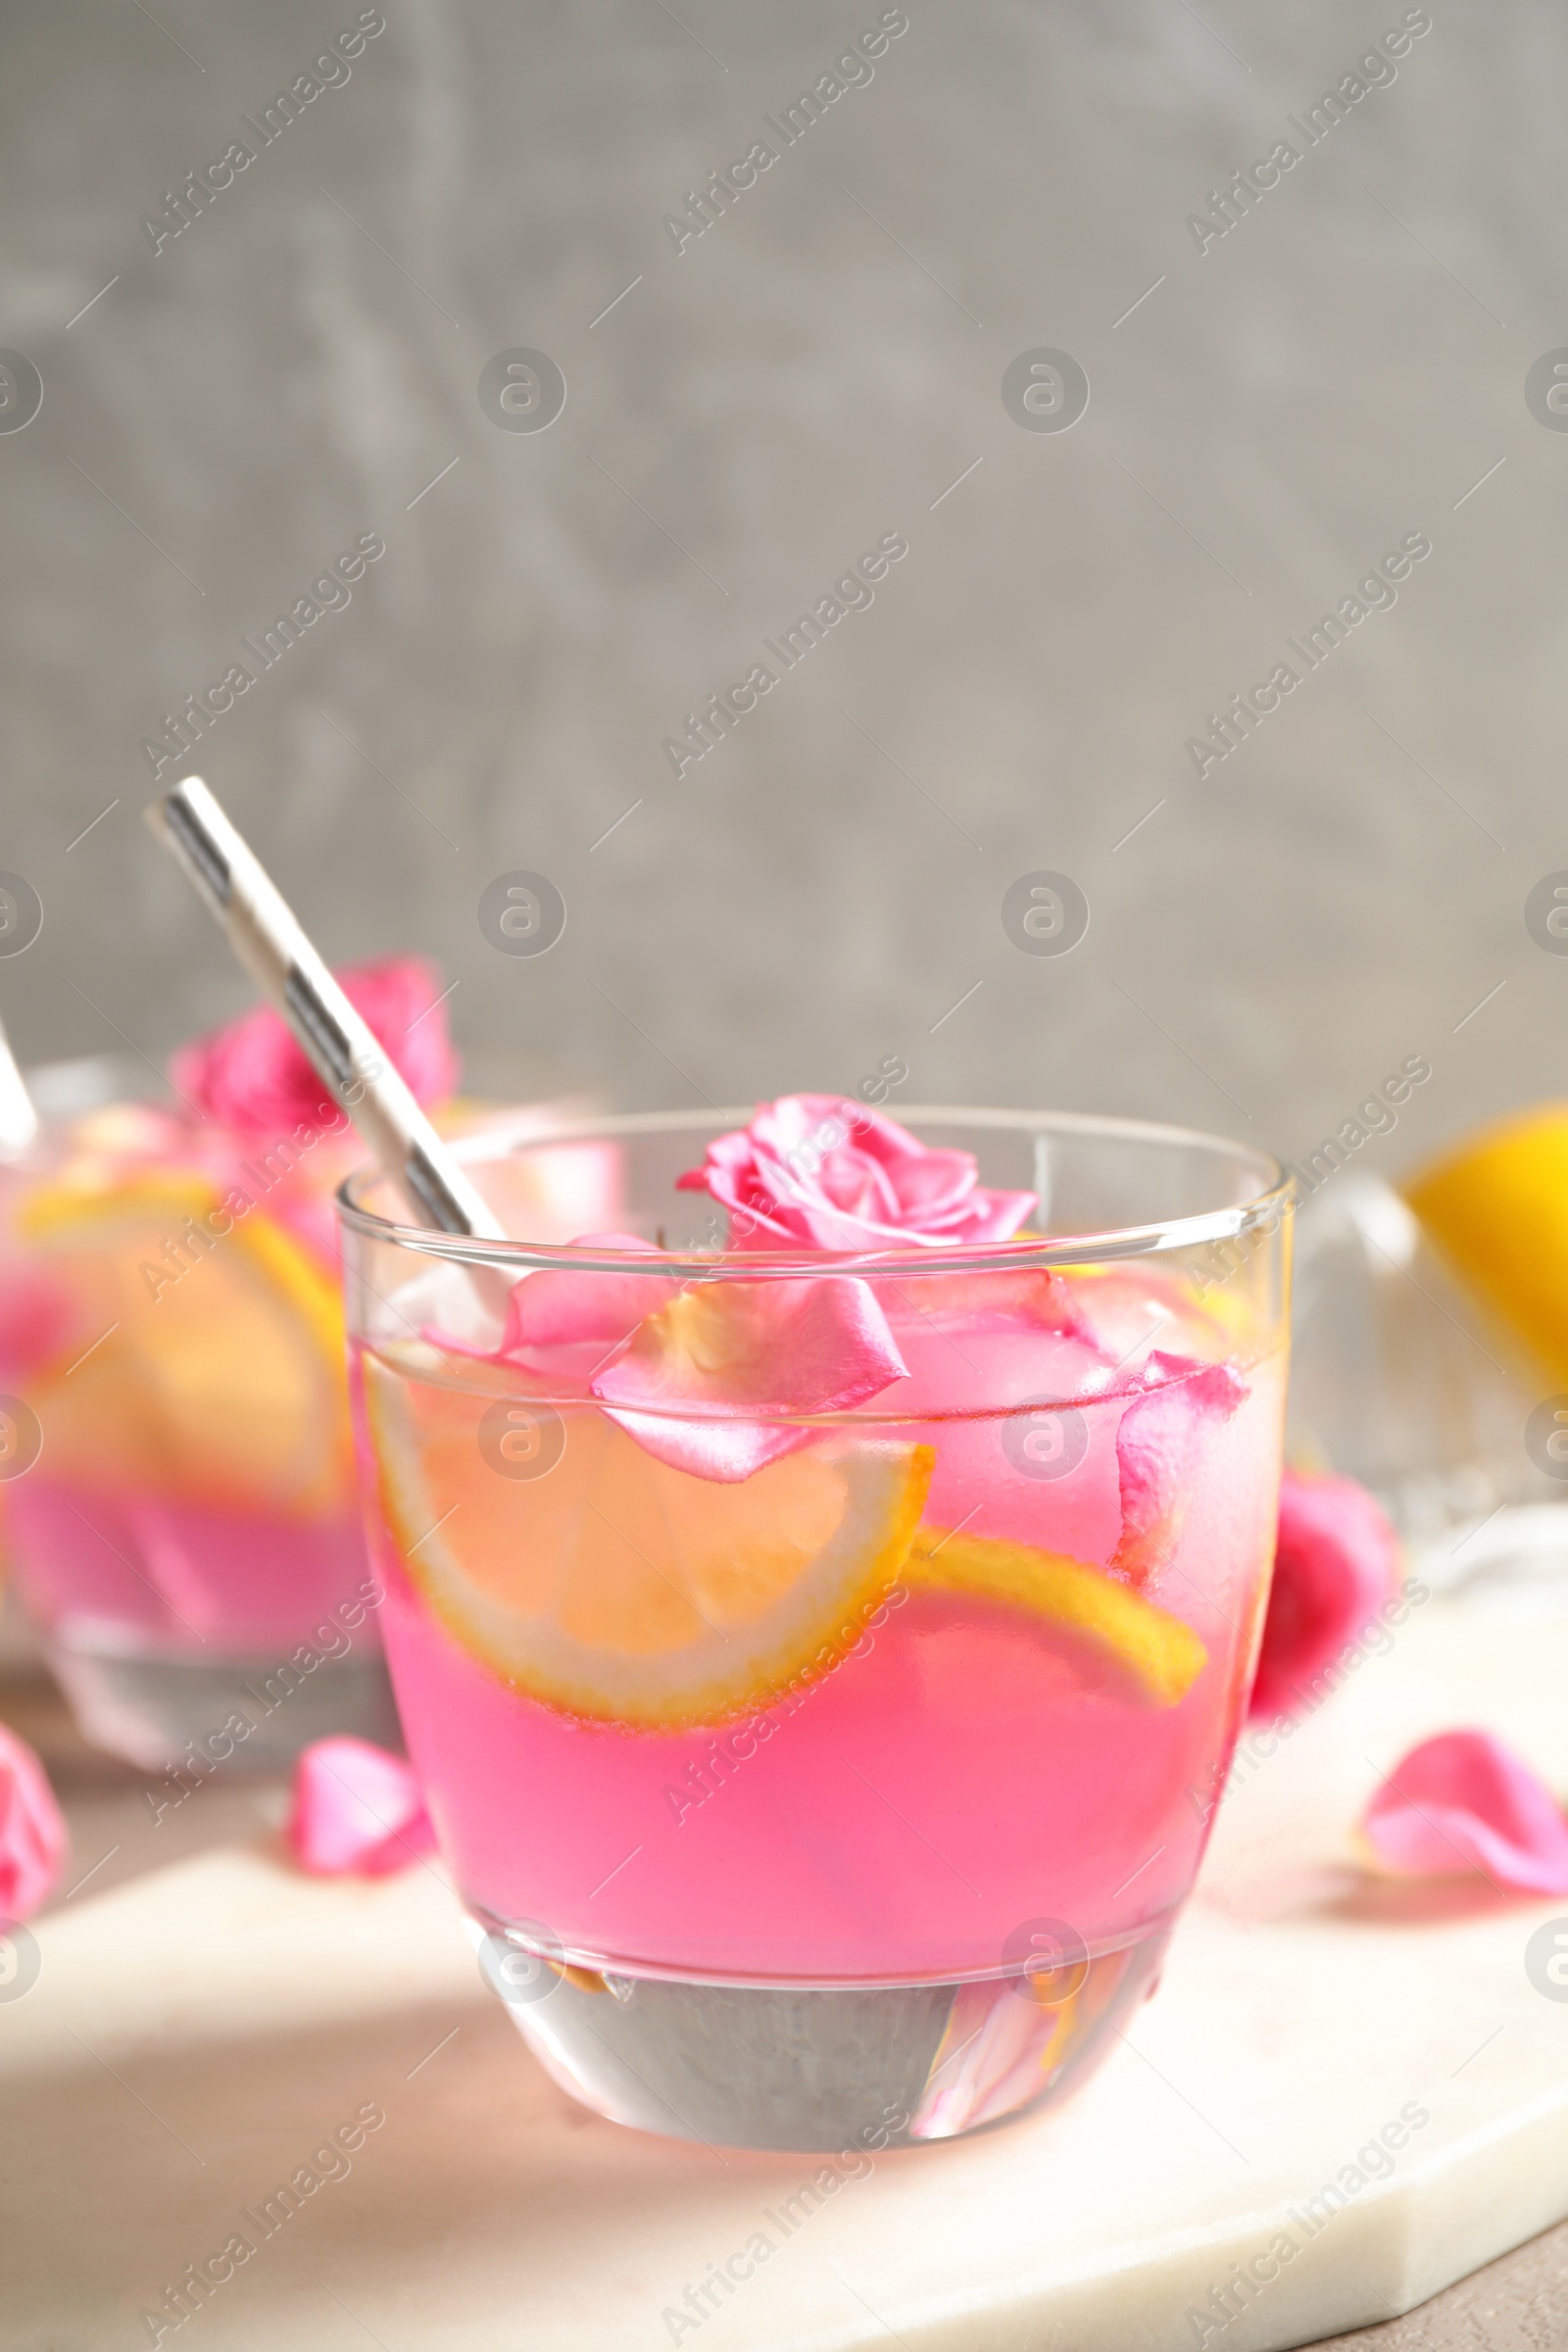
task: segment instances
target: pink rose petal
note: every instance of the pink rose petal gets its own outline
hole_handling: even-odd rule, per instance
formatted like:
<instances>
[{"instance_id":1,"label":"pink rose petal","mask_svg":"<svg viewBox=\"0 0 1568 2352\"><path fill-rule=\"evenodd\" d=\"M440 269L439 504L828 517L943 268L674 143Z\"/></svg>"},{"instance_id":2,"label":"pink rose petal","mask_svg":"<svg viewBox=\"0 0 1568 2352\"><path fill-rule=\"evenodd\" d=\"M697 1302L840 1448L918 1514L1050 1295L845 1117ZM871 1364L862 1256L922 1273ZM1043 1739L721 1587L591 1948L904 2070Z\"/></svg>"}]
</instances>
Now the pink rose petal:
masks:
<instances>
[{"instance_id":1,"label":"pink rose petal","mask_svg":"<svg viewBox=\"0 0 1568 2352\"><path fill-rule=\"evenodd\" d=\"M1462 1729L1430 1739L1409 1751L1373 1797L1362 1822L1363 1833L1386 1869L1403 1876L1447 1876L1478 1869L1497 1886L1523 1893L1568 1895L1568 1825L1554 1795L1535 1772L1489 1732Z\"/></svg>"},{"instance_id":2,"label":"pink rose petal","mask_svg":"<svg viewBox=\"0 0 1568 2352\"><path fill-rule=\"evenodd\" d=\"M1375 1499L1352 1479L1334 1477L1308 1478L1287 1469L1282 1480L1276 1559L1250 1714L1270 1719L1306 1710L1324 1694L1320 1678L1371 1622L1398 1588L1398 1545L1395 1532Z\"/></svg>"},{"instance_id":3,"label":"pink rose petal","mask_svg":"<svg viewBox=\"0 0 1568 2352\"><path fill-rule=\"evenodd\" d=\"M627 1347L588 1384L615 1420L656 1458L704 1478L733 1483L811 1441L809 1426L780 1426L775 1417L840 1411L858 1405L906 1374L906 1366L869 1286L857 1279L826 1278L745 1284L721 1280L692 1285L640 1325Z\"/></svg>"},{"instance_id":4,"label":"pink rose petal","mask_svg":"<svg viewBox=\"0 0 1568 2352\"><path fill-rule=\"evenodd\" d=\"M1088 1319L1076 1291L1061 1276L1047 1269L944 1274L935 1270L894 1282L876 1282L875 1288L892 1323L941 1328L951 1323L968 1332L1038 1331L1082 1342L1105 1362L1111 1359Z\"/></svg>"},{"instance_id":5,"label":"pink rose petal","mask_svg":"<svg viewBox=\"0 0 1568 2352\"><path fill-rule=\"evenodd\" d=\"M425 1336L451 1352L516 1366L520 1373L587 1392L655 1457L711 1480L733 1482L810 1442L812 1431L780 1421L851 1409L908 1373L882 1305L866 1282L834 1277L771 1284L687 1283L657 1273L587 1274L553 1265L527 1276L512 1290L500 1344L485 1348L431 1327ZM1035 1205L1036 1195L981 1188L972 1153L928 1148L891 1119L842 1097L797 1095L760 1107L747 1130L724 1134L709 1146L704 1166L677 1179L680 1188L707 1191L730 1210L732 1247L865 1252L916 1242L933 1246L1002 1242L1012 1237ZM953 1314L1090 1338L1064 1289L1049 1274L1024 1273L1009 1289L951 1301ZM580 1245L662 1255L636 1237L604 1234Z\"/></svg>"},{"instance_id":6,"label":"pink rose petal","mask_svg":"<svg viewBox=\"0 0 1568 2352\"><path fill-rule=\"evenodd\" d=\"M1143 1388L1133 1396L1119 1422L1116 1445L1123 1527L1113 1565L1142 1582L1176 1539L1181 1514L1211 1430L1230 1417L1247 1393L1246 1383L1228 1366L1152 1350L1142 1371Z\"/></svg>"},{"instance_id":7,"label":"pink rose petal","mask_svg":"<svg viewBox=\"0 0 1568 2352\"><path fill-rule=\"evenodd\" d=\"M802 1094L760 1107L747 1130L728 1133L708 1146L704 1166L677 1179L682 1189L705 1191L730 1210L734 1242L752 1249L789 1247L838 1250L883 1249L917 1242L983 1244L1011 1239L1036 1204L1034 1193L993 1192L979 1186L974 1156L962 1151L928 1149L898 1123L858 1102L831 1096Z\"/></svg>"},{"instance_id":8,"label":"pink rose petal","mask_svg":"<svg viewBox=\"0 0 1568 2352\"><path fill-rule=\"evenodd\" d=\"M569 1377L574 1370L591 1369L612 1348L629 1338L639 1321L668 1302L682 1285L674 1278L545 1268L518 1279L509 1294L502 1338L493 1346L484 1346L434 1325L422 1326L421 1335L445 1352L490 1362L518 1362L528 1369ZM655 1245L637 1236L608 1232L574 1237L568 1248L662 1255ZM561 1356L561 1351L587 1347L598 1348L583 1368Z\"/></svg>"},{"instance_id":9,"label":"pink rose petal","mask_svg":"<svg viewBox=\"0 0 1568 2352\"><path fill-rule=\"evenodd\" d=\"M5 1726L0 1724L0 1921L23 1922L38 1909L55 1885L70 1843L65 1822L40 1760L30 1746Z\"/></svg>"},{"instance_id":10,"label":"pink rose petal","mask_svg":"<svg viewBox=\"0 0 1568 2352\"><path fill-rule=\"evenodd\" d=\"M547 1269L523 1277L512 1290L500 1353L504 1355L592 1341L612 1346L629 1338L638 1324L670 1302L682 1286L668 1276L591 1273ZM579 1237L570 1247L660 1255L656 1246L638 1237L612 1233Z\"/></svg>"},{"instance_id":11,"label":"pink rose petal","mask_svg":"<svg viewBox=\"0 0 1568 2352\"><path fill-rule=\"evenodd\" d=\"M407 1761L355 1737L333 1737L314 1742L296 1760L286 1837L297 1865L312 1875L382 1876L401 1870L432 1851L437 1840L416 1776Z\"/></svg>"}]
</instances>

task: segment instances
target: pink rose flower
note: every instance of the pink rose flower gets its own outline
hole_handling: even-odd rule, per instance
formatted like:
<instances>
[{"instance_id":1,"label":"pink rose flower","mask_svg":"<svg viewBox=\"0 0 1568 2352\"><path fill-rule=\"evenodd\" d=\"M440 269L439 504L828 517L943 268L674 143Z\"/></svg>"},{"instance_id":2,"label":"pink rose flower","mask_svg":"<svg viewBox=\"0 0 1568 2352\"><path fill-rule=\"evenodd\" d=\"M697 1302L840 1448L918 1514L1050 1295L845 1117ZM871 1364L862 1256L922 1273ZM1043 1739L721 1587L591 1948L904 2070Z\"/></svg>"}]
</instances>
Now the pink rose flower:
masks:
<instances>
[{"instance_id":1,"label":"pink rose flower","mask_svg":"<svg viewBox=\"0 0 1568 2352\"><path fill-rule=\"evenodd\" d=\"M1302 1712L1312 1704L1312 1687L1325 1670L1359 1636L1398 1588L1398 1544L1393 1529L1375 1499L1353 1480L1340 1477L1306 1477L1288 1469L1282 1479L1277 1548L1273 1580L1250 1707L1253 1719Z\"/></svg>"},{"instance_id":2,"label":"pink rose flower","mask_svg":"<svg viewBox=\"0 0 1568 2352\"><path fill-rule=\"evenodd\" d=\"M733 1242L742 1247L861 1251L910 1245L981 1245L1007 1241L1036 1205L1034 1193L990 1191L978 1185L974 1155L957 1150L929 1150L895 1121L861 1104L834 1096L802 1094L760 1107L747 1130L728 1133L708 1145L704 1167L677 1178L679 1188L706 1191L731 1212Z\"/></svg>"},{"instance_id":3,"label":"pink rose flower","mask_svg":"<svg viewBox=\"0 0 1568 2352\"><path fill-rule=\"evenodd\" d=\"M416 1778L407 1761L356 1737L338 1736L314 1742L296 1760L285 1838L299 1867L311 1875L382 1877L409 1867L435 1849L435 1836Z\"/></svg>"},{"instance_id":4,"label":"pink rose flower","mask_svg":"<svg viewBox=\"0 0 1568 2352\"><path fill-rule=\"evenodd\" d=\"M1446 1876L1478 1870L1499 1887L1531 1895L1568 1895L1568 1826L1556 1797L1538 1775L1494 1737L1483 1731L1459 1730L1429 1739L1408 1752L1380 1787L1363 1819L1363 1833L1384 1869L1400 1876Z\"/></svg>"},{"instance_id":5,"label":"pink rose flower","mask_svg":"<svg viewBox=\"0 0 1568 2352\"><path fill-rule=\"evenodd\" d=\"M204 1116L240 1130L286 1136L299 1123L318 1124L327 1093L280 1016L269 1006L259 1006L175 1052L169 1064L171 1082ZM335 976L422 1107L442 1100L454 1091L458 1076L436 966L421 957L398 956L341 968Z\"/></svg>"},{"instance_id":6,"label":"pink rose flower","mask_svg":"<svg viewBox=\"0 0 1568 2352\"><path fill-rule=\"evenodd\" d=\"M5 1726L0 1724L0 1921L23 1922L38 1909L56 1883L69 1843L65 1822L41 1763L32 1749Z\"/></svg>"}]
</instances>

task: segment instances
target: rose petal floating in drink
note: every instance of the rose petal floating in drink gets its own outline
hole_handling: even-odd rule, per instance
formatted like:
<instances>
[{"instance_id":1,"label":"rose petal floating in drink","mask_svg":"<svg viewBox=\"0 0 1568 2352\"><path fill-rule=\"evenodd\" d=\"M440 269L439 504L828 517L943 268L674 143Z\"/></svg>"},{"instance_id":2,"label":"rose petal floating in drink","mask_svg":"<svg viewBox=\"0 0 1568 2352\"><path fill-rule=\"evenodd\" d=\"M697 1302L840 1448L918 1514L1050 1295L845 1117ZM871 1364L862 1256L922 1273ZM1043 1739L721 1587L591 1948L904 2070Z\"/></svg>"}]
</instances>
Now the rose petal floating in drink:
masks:
<instances>
[{"instance_id":1,"label":"rose petal floating in drink","mask_svg":"<svg viewBox=\"0 0 1568 2352\"><path fill-rule=\"evenodd\" d=\"M867 1400L906 1374L905 1363L870 1288L858 1279L826 1278L767 1283L695 1283L640 1325L625 1348L588 1386L610 1414L657 1459L707 1479L733 1483L808 1444L815 1434L809 1423L776 1418L847 1410Z\"/></svg>"},{"instance_id":2,"label":"rose petal floating in drink","mask_svg":"<svg viewBox=\"0 0 1568 2352\"><path fill-rule=\"evenodd\" d=\"M0 1725L0 1921L23 1922L38 1909L56 1883L69 1843L65 1822L41 1763L31 1747L4 1725Z\"/></svg>"},{"instance_id":3,"label":"rose petal floating in drink","mask_svg":"<svg viewBox=\"0 0 1568 2352\"><path fill-rule=\"evenodd\" d=\"M432 1329L427 1336L453 1352L515 1362L530 1373L587 1379L587 1390L655 1458L711 1481L736 1482L811 1441L802 1416L853 1409L907 1374L882 1303L867 1283L841 1279L760 1285L679 1283L651 1273L586 1277L552 1267L523 1278L512 1292L501 1342L491 1349ZM905 1240L951 1244L1009 1239L1034 1204L1034 1194L990 1192L979 1186L972 1153L929 1150L894 1122L841 1098L802 1095L760 1108L750 1127L710 1144L705 1167L678 1178L680 1188L706 1190L731 1209L735 1240L744 1247L874 1248ZM1024 1271L1003 1298L935 1300L915 1311L999 1314L1047 1330L1075 1333L1081 1326L1064 1286L1050 1274ZM659 1254L638 1237L603 1234L573 1246ZM585 1364L569 1350L620 1344L608 1365Z\"/></svg>"},{"instance_id":4,"label":"rose petal floating in drink","mask_svg":"<svg viewBox=\"0 0 1568 2352\"><path fill-rule=\"evenodd\" d=\"M879 1299L893 1324L908 1322L934 1330L960 1329L982 1334L1004 1332L1048 1334L1086 1343L1103 1361L1110 1359L1070 1285L1050 1269L1025 1268L1015 1272L1000 1271L972 1274L922 1274L907 1281L883 1281L876 1285Z\"/></svg>"},{"instance_id":5,"label":"rose petal floating in drink","mask_svg":"<svg viewBox=\"0 0 1568 2352\"><path fill-rule=\"evenodd\" d=\"M435 1836L414 1770L405 1760L355 1737L334 1737L316 1741L297 1758L285 1837L298 1867L313 1875L383 1876L404 1869L435 1849Z\"/></svg>"},{"instance_id":6,"label":"rose petal floating in drink","mask_svg":"<svg viewBox=\"0 0 1568 2352\"><path fill-rule=\"evenodd\" d=\"M1568 1895L1568 1824L1554 1794L1532 1769L1491 1733L1458 1729L1419 1743L1396 1765L1372 1799L1362 1823L1363 1833L1384 1868L1399 1876L1448 1876L1478 1870L1498 1886L1523 1893Z\"/></svg>"},{"instance_id":7,"label":"rose petal floating in drink","mask_svg":"<svg viewBox=\"0 0 1568 2352\"><path fill-rule=\"evenodd\" d=\"M734 1241L748 1248L874 1249L915 1242L975 1245L1011 1239L1036 1204L1034 1193L991 1191L979 1185L976 1159L967 1152L927 1148L898 1123L859 1103L829 1095L798 1095L760 1107L746 1130L730 1132L708 1145L704 1166L676 1179L680 1188L707 1192L730 1211Z\"/></svg>"},{"instance_id":8,"label":"rose petal floating in drink","mask_svg":"<svg viewBox=\"0 0 1568 2352\"><path fill-rule=\"evenodd\" d=\"M423 1327L423 1336L444 1352L489 1362L515 1362L524 1369L575 1388L614 1348L629 1339L641 1321L672 1300L682 1286L673 1276L622 1274L545 1268L526 1275L513 1285L508 1297L500 1339L486 1342L435 1322ZM576 1236L567 1246L577 1250L662 1255L655 1245L637 1236L609 1232Z\"/></svg>"},{"instance_id":9,"label":"rose petal floating in drink","mask_svg":"<svg viewBox=\"0 0 1568 2352\"><path fill-rule=\"evenodd\" d=\"M1118 1429L1116 1445L1123 1529L1113 1564L1138 1582L1144 1581L1175 1543L1180 1509L1191 1495L1203 1449L1213 1430L1229 1418L1247 1394L1247 1385L1228 1364L1206 1363L1153 1349L1142 1369L1143 1386L1124 1411Z\"/></svg>"},{"instance_id":10,"label":"rose petal floating in drink","mask_svg":"<svg viewBox=\"0 0 1568 2352\"><path fill-rule=\"evenodd\" d=\"M513 1288L500 1351L505 1356L591 1341L609 1347L629 1339L638 1324L672 1301L682 1285L669 1276L587 1274L544 1269L525 1277ZM570 1245L575 1249L661 1255L655 1246L639 1237L612 1233L581 1236Z\"/></svg>"},{"instance_id":11,"label":"rose petal floating in drink","mask_svg":"<svg viewBox=\"0 0 1568 2352\"><path fill-rule=\"evenodd\" d=\"M1398 1587L1398 1545L1395 1532L1374 1497L1350 1478L1306 1477L1287 1469L1282 1479L1277 1552L1250 1709L1250 1716L1272 1718L1303 1710L1313 1702L1313 1687L1326 1669L1366 1627Z\"/></svg>"},{"instance_id":12,"label":"rose petal floating in drink","mask_svg":"<svg viewBox=\"0 0 1568 2352\"><path fill-rule=\"evenodd\" d=\"M258 1006L175 1052L170 1062L171 1082L203 1115L242 1130L286 1137L298 1122L316 1122L324 1088L279 1015L269 1006ZM421 1106L446 1099L456 1088L459 1069L449 1039L438 972L432 964L418 956L393 956L341 969L336 976L345 994L367 1022Z\"/></svg>"}]
</instances>

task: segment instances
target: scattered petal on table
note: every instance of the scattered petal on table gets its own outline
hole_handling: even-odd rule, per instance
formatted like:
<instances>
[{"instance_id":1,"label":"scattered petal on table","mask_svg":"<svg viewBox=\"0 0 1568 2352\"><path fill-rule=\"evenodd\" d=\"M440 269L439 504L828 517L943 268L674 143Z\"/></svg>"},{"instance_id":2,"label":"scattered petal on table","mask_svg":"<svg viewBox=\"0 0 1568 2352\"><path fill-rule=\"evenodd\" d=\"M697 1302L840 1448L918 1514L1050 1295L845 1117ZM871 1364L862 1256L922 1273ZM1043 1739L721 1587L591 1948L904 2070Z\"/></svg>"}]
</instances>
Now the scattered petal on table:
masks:
<instances>
[{"instance_id":1,"label":"scattered petal on table","mask_svg":"<svg viewBox=\"0 0 1568 2352\"><path fill-rule=\"evenodd\" d=\"M0 1724L0 1920L24 1921L38 1909L57 1881L69 1844L65 1822L41 1763L32 1749L6 1727Z\"/></svg>"},{"instance_id":2,"label":"scattered petal on table","mask_svg":"<svg viewBox=\"0 0 1568 2352\"><path fill-rule=\"evenodd\" d=\"M314 1743L296 1761L286 1838L298 1866L314 1875L382 1876L406 1868L434 1849L435 1837L416 1776L407 1761L355 1737L332 1737Z\"/></svg>"},{"instance_id":3,"label":"scattered petal on table","mask_svg":"<svg viewBox=\"0 0 1568 2352\"><path fill-rule=\"evenodd\" d=\"M1458 1730L1430 1739L1410 1750L1376 1792L1363 1821L1363 1832L1384 1868L1402 1876L1448 1876L1478 1869L1497 1886L1525 1893L1568 1895L1568 1824L1554 1795L1533 1769L1491 1734L1476 1730Z\"/></svg>"}]
</instances>

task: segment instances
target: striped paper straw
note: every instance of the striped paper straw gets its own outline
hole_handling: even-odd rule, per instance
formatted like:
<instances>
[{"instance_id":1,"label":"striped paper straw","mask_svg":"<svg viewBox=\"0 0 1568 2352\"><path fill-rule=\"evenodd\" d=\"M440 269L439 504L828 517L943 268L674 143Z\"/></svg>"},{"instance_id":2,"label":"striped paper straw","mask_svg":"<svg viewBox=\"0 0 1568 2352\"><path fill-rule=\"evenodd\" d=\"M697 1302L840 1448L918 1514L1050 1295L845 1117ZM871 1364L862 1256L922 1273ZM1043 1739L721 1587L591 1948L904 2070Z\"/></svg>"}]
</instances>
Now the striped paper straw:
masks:
<instances>
[{"instance_id":1,"label":"striped paper straw","mask_svg":"<svg viewBox=\"0 0 1568 2352\"><path fill-rule=\"evenodd\" d=\"M346 996L259 861L201 778L187 777L145 811L149 822L185 870L222 928L238 958L284 1019L321 1080L351 1116L380 1168L403 1188L419 1221L453 1235L506 1238L492 1212L443 1145L371 1031Z\"/></svg>"}]
</instances>

